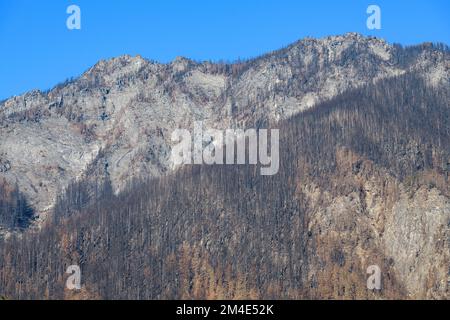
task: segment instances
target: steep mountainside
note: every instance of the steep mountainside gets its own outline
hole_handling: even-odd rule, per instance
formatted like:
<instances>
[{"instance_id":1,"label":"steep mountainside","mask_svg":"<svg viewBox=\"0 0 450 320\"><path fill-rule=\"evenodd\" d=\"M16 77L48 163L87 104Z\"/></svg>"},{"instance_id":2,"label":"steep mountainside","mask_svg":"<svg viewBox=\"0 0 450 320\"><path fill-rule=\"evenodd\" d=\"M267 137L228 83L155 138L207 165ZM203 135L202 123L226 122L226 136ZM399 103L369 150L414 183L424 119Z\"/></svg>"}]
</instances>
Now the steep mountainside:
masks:
<instances>
[{"instance_id":1,"label":"steep mountainside","mask_svg":"<svg viewBox=\"0 0 450 320\"><path fill-rule=\"evenodd\" d=\"M72 181L86 177L110 177L114 190L121 190L133 178L156 177L175 168L169 160L171 145L170 136L174 128L191 128L194 120L203 120L206 126L219 128L260 127L283 120L350 89L379 80L414 71L424 78L428 86L449 86L450 61L448 52L442 48L426 45L405 49L376 38L366 38L354 33L320 39L305 39L283 49L249 61L231 64L199 63L181 57L168 64L160 64L138 57L124 56L100 62L77 79L61 84L47 92L34 91L8 100L0 104L0 176L23 193L42 221L56 201L58 193L63 191Z\"/></svg>"},{"instance_id":2,"label":"steep mountainside","mask_svg":"<svg viewBox=\"0 0 450 320\"><path fill-rule=\"evenodd\" d=\"M409 73L349 91L274 126L280 129L280 172L273 176L261 176L256 166L190 166L170 175L146 181L135 181L116 197L107 183L101 187L86 180L72 185L59 200L51 221L39 232L13 236L0 246L0 295L14 298L125 299L309 298L334 299L424 298L449 299L450 227L450 86L431 87L421 74ZM65 290L65 269L76 263L82 268L82 290L76 293ZM366 289L367 266L378 265L382 273L382 290L374 291Z\"/></svg>"}]
</instances>

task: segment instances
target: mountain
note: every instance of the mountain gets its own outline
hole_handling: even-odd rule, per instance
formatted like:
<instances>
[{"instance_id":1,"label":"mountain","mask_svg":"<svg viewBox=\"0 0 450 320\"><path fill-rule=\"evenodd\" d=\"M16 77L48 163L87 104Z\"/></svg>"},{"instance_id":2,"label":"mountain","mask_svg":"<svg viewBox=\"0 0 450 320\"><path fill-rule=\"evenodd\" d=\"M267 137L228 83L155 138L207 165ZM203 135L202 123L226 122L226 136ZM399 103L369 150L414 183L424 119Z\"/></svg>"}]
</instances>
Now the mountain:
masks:
<instances>
[{"instance_id":1,"label":"mountain","mask_svg":"<svg viewBox=\"0 0 450 320\"><path fill-rule=\"evenodd\" d=\"M323 39L308 39L255 59L231 64L202 62L179 58L168 64L160 64L137 57L125 56L98 63L79 78L64 83L45 93L36 91L2 102L0 109L0 227L7 231L0 244L0 296L19 299L374 299L448 299L450 295L450 50L444 45L425 44L406 48L352 33ZM280 129L280 169L274 176L260 176L259 165L187 165L179 168L170 162L171 134L175 128L191 129L197 120L212 128L267 128ZM75 264L82 268L82 290L73 292L65 288L67 266ZM381 270L382 288L374 291L367 288L367 267L376 266Z\"/></svg>"},{"instance_id":2,"label":"mountain","mask_svg":"<svg viewBox=\"0 0 450 320\"><path fill-rule=\"evenodd\" d=\"M108 175L115 190L119 191L133 178L161 175L174 169L169 158L172 143L170 137L174 128L191 128L194 121L202 120L206 126L216 128L237 128L260 127L288 118L352 88L413 71L426 78L429 85L448 85L449 59L445 51L426 44L416 47L404 49L397 45L390 45L382 40L351 33L342 36L335 36L322 39L305 39L283 49L249 61L226 64L205 62L201 63L179 57L170 64L161 64L138 57L124 56L105 61L101 61L78 78L59 85L47 92L34 91L7 100L0 104L0 170L2 178L25 195L41 222L55 203L57 197L72 181L81 179L87 175L101 177Z\"/></svg>"},{"instance_id":3,"label":"mountain","mask_svg":"<svg viewBox=\"0 0 450 320\"><path fill-rule=\"evenodd\" d=\"M87 180L74 184L59 199L50 221L40 231L14 235L0 245L0 295L19 299L362 299L449 299L448 269L450 260L450 132L449 87L429 88L420 75L413 73L387 79L342 94L307 111L275 125L280 131L280 171L274 176L261 176L255 166L191 165L167 176L132 182L117 197L109 184L90 190ZM82 268L82 290L74 292L65 289L65 269L74 263ZM367 267L376 265L381 269L382 290L367 290Z\"/></svg>"}]
</instances>

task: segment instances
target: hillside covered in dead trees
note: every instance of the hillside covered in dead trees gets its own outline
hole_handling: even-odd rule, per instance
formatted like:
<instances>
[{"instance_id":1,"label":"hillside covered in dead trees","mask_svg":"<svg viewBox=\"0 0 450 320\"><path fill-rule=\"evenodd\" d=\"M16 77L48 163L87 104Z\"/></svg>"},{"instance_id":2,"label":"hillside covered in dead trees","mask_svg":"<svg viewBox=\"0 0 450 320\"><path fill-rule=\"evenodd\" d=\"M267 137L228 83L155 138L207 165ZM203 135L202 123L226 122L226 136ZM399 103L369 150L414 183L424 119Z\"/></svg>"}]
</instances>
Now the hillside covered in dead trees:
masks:
<instances>
[{"instance_id":1,"label":"hillside covered in dead trees","mask_svg":"<svg viewBox=\"0 0 450 320\"><path fill-rule=\"evenodd\" d=\"M12 187L0 179L0 231L2 228L7 230L14 229L24 229L29 226L33 219L33 209L29 205L24 195L20 193L17 187Z\"/></svg>"},{"instance_id":2,"label":"hillside covered in dead trees","mask_svg":"<svg viewBox=\"0 0 450 320\"><path fill-rule=\"evenodd\" d=\"M247 298L286 299L448 298L450 199L449 177L450 169L450 88L432 88L414 74L407 74L350 91L276 125L280 130L280 170L276 176L261 176L256 166L189 166L176 173L159 178L130 182L126 190L115 196L109 185L82 181L71 185L67 192L60 196L51 220L40 231L14 235L0 243L0 295L21 299L239 299ZM82 271L82 291L65 290L66 267L78 264ZM381 291L368 291L366 268L371 265L381 266L383 287ZM8 224L21 222L16 218Z\"/></svg>"}]
</instances>

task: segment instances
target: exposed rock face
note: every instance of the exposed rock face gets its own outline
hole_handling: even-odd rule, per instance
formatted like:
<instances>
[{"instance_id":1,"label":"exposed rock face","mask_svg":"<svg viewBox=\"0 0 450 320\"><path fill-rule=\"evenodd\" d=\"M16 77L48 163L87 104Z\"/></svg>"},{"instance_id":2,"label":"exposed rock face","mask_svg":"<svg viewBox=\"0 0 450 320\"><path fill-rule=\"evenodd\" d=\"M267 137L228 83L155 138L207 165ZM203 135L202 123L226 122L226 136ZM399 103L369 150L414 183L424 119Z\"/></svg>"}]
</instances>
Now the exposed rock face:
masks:
<instances>
[{"instance_id":1,"label":"exposed rock face","mask_svg":"<svg viewBox=\"0 0 450 320\"><path fill-rule=\"evenodd\" d=\"M18 97L14 97L0 104L0 167L1 175L12 183L17 183L21 192L25 193L39 214L45 213L54 203L57 192L64 189L70 181L83 176L89 167L108 173L115 188L119 191L131 177L155 176L173 169L169 159L171 144L171 134L174 128L192 128L193 121L202 120L209 127L240 127L259 126L287 118L343 91L384 78L401 74L409 70L420 70L433 86L449 84L449 61L443 52L422 48L420 53L407 61L400 61L397 54L400 49L376 38L367 38L351 33L318 40L306 39L281 50L247 62L230 65L199 63L183 58L178 58L170 64L158 64L139 57L124 56L105 61L101 61L77 79L60 85L45 93L34 91Z\"/></svg>"},{"instance_id":2,"label":"exposed rock face","mask_svg":"<svg viewBox=\"0 0 450 320\"><path fill-rule=\"evenodd\" d=\"M393 215L388 217L383 241L386 252L391 256L396 258L396 270L410 295L414 297L421 297L435 298L448 296L446 279L438 275L447 275L450 262L449 255L450 249L448 239L448 224L450 220L450 204L449 199L440 195L438 191L421 189L416 193L412 199L406 194L402 193L398 201L393 208ZM429 283L434 283L435 287L430 287Z\"/></svg>"},{"instance_id":3,"label":"exposed rock face","mask_svg":"<svg viewBox=\"0 0 450 320\"><path fill-rule=\"evenodd\" d=\"M351 164L343 160L334 175L330 177L330 184L339 183L340 186L352 186L360 191L337 196L332 194L332 190L324 190L313 184L302 185L301 190L306 196L311 212L311 220L308 227L312 236L317 238L317 252L313 253L313 261L309 279L319 279L318 287L322 289L320 295L327 297L345 296L352 293L342 291L337 284L348 283L359 274L364 274L368 266L375 265L381 267L384 285L382 298L435 299L449 298L449 287L446 276L449 272L450 258L450 200L435 188L423 187L413 192L408 192L405 185L368 161L358 161L361 168L357 173L350 171ZM330 250L334 247L340 248L338 252L330 254ZM335 275L331 283L329 274ZM395 285L389 283L395 278ZM359 158L353 154L355 162ZM320 269L321 264L328 266ZM392 286L396 287L392 294ZM363 279L356 282L362 283ZM376 294L371 298L377 298Z\"/></svg>"}]
</instances>

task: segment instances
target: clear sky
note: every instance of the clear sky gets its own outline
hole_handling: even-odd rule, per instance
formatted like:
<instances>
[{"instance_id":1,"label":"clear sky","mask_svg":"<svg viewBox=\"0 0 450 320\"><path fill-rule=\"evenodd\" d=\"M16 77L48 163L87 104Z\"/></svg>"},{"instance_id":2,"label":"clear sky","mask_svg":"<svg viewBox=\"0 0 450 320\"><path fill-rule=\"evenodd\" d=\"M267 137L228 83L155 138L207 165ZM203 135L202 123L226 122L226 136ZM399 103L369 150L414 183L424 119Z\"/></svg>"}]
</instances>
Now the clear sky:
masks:
<instances>
[{"instance_id":1,"label":"clear sky","mask_svg":"<svg viewBox=\"0 0 450 320\"><path fill-rule=\"evenodd\" d=\"M232 60L252 57L282 47L306 36L317 37L354 32L381 37L389 41L407 45L428 41L450 43L450 0L234 0L43 0L39 1L25 0L0 0L0 100L33 89L45 90L70 77L79 75L99 60L124 54L139 55L162 62L167 62L180 55L199 60ZM368 30L366 26L366 9L371 3L381 7L382 30ZM66 26L67 15L66 10L71 3L81 7L81 30L69 30Z\"/></svg>"}]
</instances>

